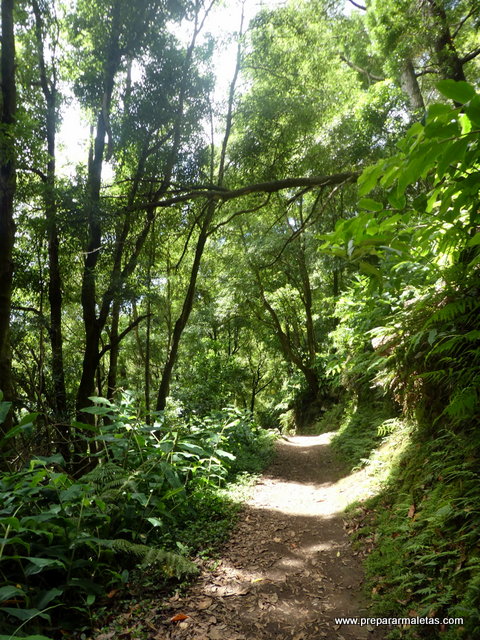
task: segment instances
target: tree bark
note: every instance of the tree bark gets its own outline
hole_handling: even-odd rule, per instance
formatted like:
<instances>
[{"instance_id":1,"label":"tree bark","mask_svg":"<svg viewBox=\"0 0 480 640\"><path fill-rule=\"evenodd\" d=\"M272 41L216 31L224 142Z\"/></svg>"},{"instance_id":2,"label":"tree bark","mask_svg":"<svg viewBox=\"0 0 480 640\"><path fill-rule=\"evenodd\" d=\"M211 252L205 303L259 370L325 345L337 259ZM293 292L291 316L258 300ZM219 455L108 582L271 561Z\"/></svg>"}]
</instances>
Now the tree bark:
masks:
<instances>
[{"instance_id":1,"label":"tree bark","mask_svg":"<svg viewBox=\"0 0 480 640\"><path fill-rule=\"evenodd\" d=\"M119 347L120 343L118 339L118 334L120 310L120 300L118 296L113 302L111 314L110 337L111 348L109 352L109 366L107 382L107 398L113 401L117 387L117 375L118 365Z\"/></svg>"},{"instance_id":2,"label":"tree bark","mask_svg":"<svg viewBox=\"0 0 480 640\"><path fill-rule=\"evenodd\" d=\"M99 360L99 345L102 328L96 314L96 268L101 248L101 225L100 198L101 178L105 152L109 116L115 76L121 59L119 43L120 31L120 2L117 1L113 8L111 34L104 68L103 101L97 117L96 133L93 150L88 170L87 197L89 236L87 245L82 279L81 298L85 336L84 354L82 366L82 372L76 398L77 413L79 420L92 423L92 416L81 412L89 403L88 397L93 394L95 383L95 375Z\"/></svg>"},{"instance_id":3,"label":"tree bark","mask_svg":"<svg viewBox=\"0 0 480 640\"><path fill-rule=\"evenodd\" d=\"M49 277L48 284L48 294L50 310L50 337L52 372L54 395L54 411L56 422L61 426L59 432L64 442L60 448L63 455L68 457L68 444L70 436L67 424L68 414L63 355L62 306L63 301L61 272L59 261L59 240L57 222L57 208L55 192L56 172L56 157L57 91L55 73L51 82L48 81L44 52L44 23L37 0L32 0L32 6L34 11L36 40L40 74L40 82L46 105L45 121L48 159L44 189L44 200L47 229Z\"/></svg>"},{"instance_id":4,"label":"tree bark","mask_svg":"<svg viewBox=\"0 0 480 640\"><path fill-rule=\"evenodd\" d=\"M309 394L312 398L316 398L319 390L319 383L318 376L313 366L305 363L299 354L295 352L288 335L283 329L279 318L275 310L269 302L266 297L257 274L257 282L259 283L263 305L268 312L272 320L276 336L278 338L281 350L286 360L292 364L300 370L304 376L307 386Z\"/></svg>"},{"instance_id":5,"label":"tree bark","mask_svg":"<svg viewBox=\"0 0 480 640\"><path fill-rule=\"evenodd\" d=\"M411 59L406 59L401 75L400 81L401 87L404 92L408 97L412 108L415 111L425 111L425 104L423 98Z\"/></svg>"},{"instance_id":6,"label":"tree bark","mask_svg":"<svg viewBox=\"0 0 480 640\"><path fill-rule=\"evenodd\" d=\"M451 33L446 12L443 6L436 0L427 0L427 5L429 13L436 23L437 28L433 34L433 45L440 71L440 75L446 79L451 79L457 81L465 81L465 75L463 69L463 63L457 52Z\"/></svg>"},{"instance_id":7,"label":"tree bark","mask_svg":"<svg viewBox=\"0 0 480 640\"><path fill-rule=\"evenodd\" d=\"M14 207L14 197L16 190L16 150L14 129L16 113L15 50L14 27L14 0L1 0L1 16L2 40L0 66L1 94L0 133L0 293L0 388L3 392L5 401L13 401L13 387L11 361L10 328L12 285L13 279L13 250L15 234L15 227L13 215ZM11 411L0 428L0 434L11 426Z\"/></svg>"}]
</instances>

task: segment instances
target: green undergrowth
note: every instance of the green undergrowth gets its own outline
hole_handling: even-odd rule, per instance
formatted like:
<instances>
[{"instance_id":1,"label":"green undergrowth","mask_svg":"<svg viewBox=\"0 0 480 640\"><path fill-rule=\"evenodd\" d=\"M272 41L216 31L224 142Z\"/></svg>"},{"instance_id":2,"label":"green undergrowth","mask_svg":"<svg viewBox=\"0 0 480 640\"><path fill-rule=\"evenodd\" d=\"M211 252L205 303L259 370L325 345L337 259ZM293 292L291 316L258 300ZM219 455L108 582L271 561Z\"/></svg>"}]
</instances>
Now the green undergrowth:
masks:
<instances>
[{"instance_id":1,"label":"green undergrowth","mask_svg":"<svg viewBox=\"0 0 480 640\"><path fill-rule=\"evenodd\" d=\"M35 637L39 634L50 639L77 637L111 606L111 594L137 592L146 578L159 589L167 592L197 573L199 560L211 555L226 538L235 520L242 494L271 456L274 434L256 425L248 414L232 407L208 416L188 420L159 414L154 425L145 424L128 397L118 405L100 398L87 410L95 416L94 436L90 425L75 425L85 433L84 440L98 464L78 480L67 473L62 456L35 457L25 467L3 474L0 479L0 629L0 640Z\"/></svg>"},{"instance_id":2,"label":"green undergrowth","mask_svg":"<svg viewBox=\"0 0 480 640\"><path fill-rule=\"evenodd\" d=\"M384 399L370 395L362 399L354 398L341 407L341 413L335 406L323 417L319 426L322 431L337 431L331 442L333 449L351 470L363 467L367 463L386 435L392 433L398 425L391 407L387 405ZM323 425L327 426L326 430Z\"/></svg>"},{"instance_id":3,"label":"green undergrowth","mask_svg":"<svg viewBox=\"0 0 480 640\"><path fill-rule=\"evenodd\" d=\"M387 617L428 617L440 619L439 624L394 629L389 636L393 640L427 638L442 640L469 640L480 637L480 552L478 533L480 526L480 474L479 453L480 437L474 429L456 432L445 427L433 437L431 433L415 424L389 420L388 424L394 427L370 455L366 469L373 477L382 476L375 497L351 508L353 536L356 546L366 554L367 591L372 601L372 615ZM442 624L443 618L463 618L463 624ZM358 455L352 455L351 466L356 463Z\"/></svg>"}]
</instances>

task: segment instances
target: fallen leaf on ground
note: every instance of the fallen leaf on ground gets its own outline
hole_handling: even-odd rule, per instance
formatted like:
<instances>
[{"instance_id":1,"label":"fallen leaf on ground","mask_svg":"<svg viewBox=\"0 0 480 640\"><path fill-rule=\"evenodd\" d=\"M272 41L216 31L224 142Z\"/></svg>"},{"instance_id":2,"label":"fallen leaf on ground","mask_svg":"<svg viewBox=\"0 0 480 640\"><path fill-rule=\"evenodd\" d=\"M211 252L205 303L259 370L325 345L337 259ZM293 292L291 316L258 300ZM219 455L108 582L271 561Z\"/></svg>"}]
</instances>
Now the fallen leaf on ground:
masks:
<instances>
[{"instance_id":1,"label":"fallen leaf on ground","mask_svg":"<svg viewBox=\"0 0 480 640\"><path fill-rule=\"evenodd\" d=\"M170 618L170 623L182 621L190 617L190 616L187 615L182 613L180 613Z\"/></svg>"},{"instance_id":2,"label":"fallen leaf on ground","mask_svg":"<svg viewBox=\"0 0 480 640\"><path fill-rule=\"evenodd\" d=\"M206 609L210 607L213 603L213 599L208 597L202 600L197 603L197 608L203 610L201 609Z\"/></svg>"}]
</instances>

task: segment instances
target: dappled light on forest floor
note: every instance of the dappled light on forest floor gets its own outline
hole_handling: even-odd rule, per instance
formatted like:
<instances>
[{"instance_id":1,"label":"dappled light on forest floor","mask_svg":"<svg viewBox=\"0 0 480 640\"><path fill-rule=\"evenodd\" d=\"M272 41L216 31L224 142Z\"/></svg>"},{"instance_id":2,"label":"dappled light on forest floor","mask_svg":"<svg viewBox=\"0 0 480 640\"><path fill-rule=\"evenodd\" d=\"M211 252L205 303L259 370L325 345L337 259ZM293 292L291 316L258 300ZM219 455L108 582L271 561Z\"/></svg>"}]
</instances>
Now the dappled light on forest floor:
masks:
<instances>
[{"instance_id":1,"label":"dappled light on forest floor","mask_svg":"<svg viewBox=\"0 0 480 640\"><path fill-rule=\"evenodd\" d=\"M365 473L359 472L348 476L332 456L329 445L333 433L318 436L296 436L277 442L277 458L258 483L219 562L210 564L184 597L175 596L168 601L167 610L155 639L190 640L315 640L321 638L344 640L378 639L383 637L379 629L337 624L334 618L344 616L367 616L368 612L360 594L363 578L359 560L351 547L345 531L342 511L350 501L364 497L368 489Z\"/></svg>"}]
</instances>

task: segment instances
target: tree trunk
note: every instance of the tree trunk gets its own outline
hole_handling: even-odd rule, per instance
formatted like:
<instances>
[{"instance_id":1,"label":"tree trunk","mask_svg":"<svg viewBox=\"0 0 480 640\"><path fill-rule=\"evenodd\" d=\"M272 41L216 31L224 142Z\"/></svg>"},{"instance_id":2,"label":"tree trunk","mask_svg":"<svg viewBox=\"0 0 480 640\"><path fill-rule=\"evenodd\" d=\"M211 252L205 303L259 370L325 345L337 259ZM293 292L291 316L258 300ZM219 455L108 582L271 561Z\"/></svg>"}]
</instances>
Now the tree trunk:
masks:
<instances>
[{"instance_id":1,"label":"tree trunk","mask_svg":"<svg viewBox=\"0 0 480 640\"><path fill-rule=\"evenodd\" d=\"M109 354L109 365L107 387L107 398L112 401L114 398L117 386L117 372L118 366L119 346L118 333L120 309L120 300L118 296L113 302L111 315L110 338L111 348Z\"/></svg>"},{"instance_id":2,"label":"tree trunk","mask_svg":"<svg viewBox=\"0 0 480 640\"><path fill-rule=\"evenodd\" d=\"M11 362L10 327L11 303L13 272L13 262L12 257L15 233L15 228L13 216L14 198L16 187L16 155L14 127L16 112L15 51L13 9L15 0L2 0L1 11L2 40L0 66L1 92L1 102L0 125L2 129L0 141L0 298L0 388L3 392L5 401L13 401L13 388ZM11 426L11 411L0 428L0 434Z\"/></svg>"},{"instance_id":3,"label":"tree trunk","mask_svg":"<svg viewBox=\"0 0 480 640\"><path fill-rule=\"evenodd\" d=\"M204 249L216 208L215 200L211 199L205 206L204 216L197 244L189 282L181 313L175 324L170 349L163 372L157 397L156 410L161 411L165 409L167 398L169 394L172 372L177 359L181 337L188 321L193 305L197 278ZM220 156L217 180L217 186L222 187L224 178L227 147L231 131L235 90L241 63L241 38L243 30L243 23L244 15L242 10L237 49L236 64L229 91L228 106L225 129ZM191 56L197 32L196 27L189 51ZM213 184L213 165L211 171L211 181Z\"/></svg>"},{"instance_id":4,"label":"tree trunk","mask_svg":"<svg viewBox=\"0 0 480 640\"><path fill-rule=\"evenodd\" d=\"M463 64L457 52L449 27L447 15L445 10L437 0L427 0L427 4L429 13L436 23L436 29L432 36L433 45L442 77L446 79L451 79L457 81L465 81L465 75L463 69Z\"/></svg>"},{"instance_id":5,"label":"tree trunk","mask_svg":"<svg viewBox=\"0 0 480 640\"><path fill-rule=\"evenodd\" d=\"M97 118L96 133L93 150L88 169L87 198L89 237L87 245L82 279L81 298L85 335L85 347L80 384L77 391L76 404L78 420L92 423L93 416L81 412L89 403L88 398L93 392L95 385L95 374L99 361L99 345L102 328L96 314L96 270L101 244L101 224L100 197L101 179L105 150L109 116L115 76L121 57L119 46L120 26L120 2L114 5L109 46L105 62L102 106Z\"/></svg>"},{"instance_id":6,"label":"tree trunk","mask_svg":"<svg viewBox=\"0 0 480 640\"><path fill-rule=\"evenodd\" d=\"M401 75L400 81L401 87L405 94L408 96L412 110L417 111L425 111L425 104L420 89L413 65L412 60L408 59L405 62Z\"/></svg>"},{"instance_id":7,"label":"tree trunk","mask_svg":"<svg viewBox=\"0 0 480 640\"><path fill-rule=\"evenodd\" d=\"M46 105L46 115L45 119L48 157L44 194L45 213L47 225L48 259L49 270L48 293L50 312L50 335L52 374L54 391L54 410L56 422L61 426L59 432L63 441L59 448L64 456L68 458L68 444L70 437L68 426L68 414L63 355L62 310L62 282L59 261L59 241L57 223L57 207L55 193L56 171L56 163L57 89L55 83L55 71L51 84L48 80L44 52L43 20L37 0L33 0L32 4L35 17L35 26L37 50L40 74L40 82Z\"/></svg>"},{"instance_id":8,"label":"tree trunk","mask_svg":"<svg viewBox=\"0 0 480 640\"><path fill-rule=\"evenodd\" d=\"M203 253L208 235L209 228L216 208L214 201L210 201L207 205L198 240L190 275L189 283L180 315L175 324L169 353L163 371L160 385L157 397L156 410L161 411L165 409L166 404L166 400L169 394L171 378L174 366L176 362L181 338L188 321L193 305L196 287L196 283Z\"/></svg>"}]
</instances>

